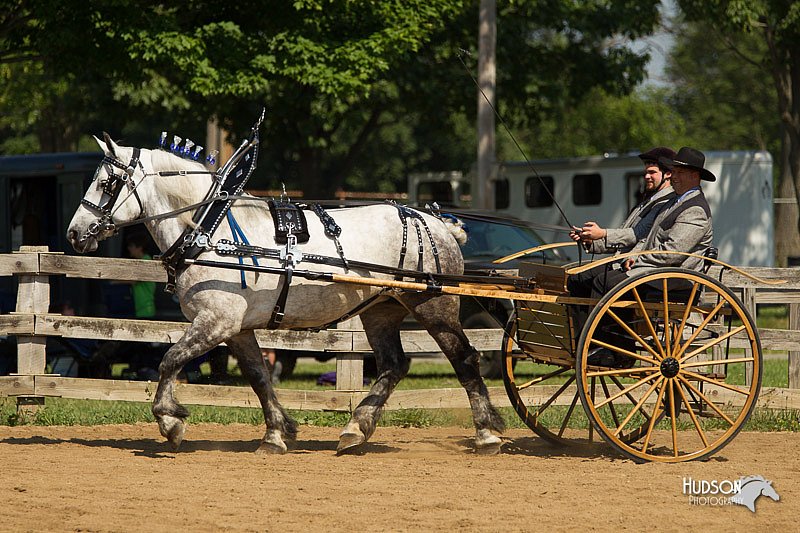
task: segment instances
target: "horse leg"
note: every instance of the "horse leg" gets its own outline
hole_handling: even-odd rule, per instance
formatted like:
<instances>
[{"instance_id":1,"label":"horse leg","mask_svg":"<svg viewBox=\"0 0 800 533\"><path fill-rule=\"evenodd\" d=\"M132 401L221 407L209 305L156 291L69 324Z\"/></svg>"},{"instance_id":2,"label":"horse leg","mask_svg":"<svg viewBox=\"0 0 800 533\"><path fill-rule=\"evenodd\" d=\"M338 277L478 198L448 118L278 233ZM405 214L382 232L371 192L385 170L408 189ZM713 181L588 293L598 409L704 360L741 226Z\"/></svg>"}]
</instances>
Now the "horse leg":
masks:
<instances>
[{"instance_id":1,"label":"horse leg","mask_svg":"<svg viewBox=\"0 0 800 533\"><path fill-rule=\"evenodd\" d=\"M363 325L368 341L374 352L378 371L378 375L368 394L357 406L340 436L337 452L339 454L352 449L362 444L372 436L386 400L397 384L408 373L410 361L403 351L400 338L400 323L409 312L396 302L391 301L376 305L361 315Z\"/></svg>"},{"instance_id":2,"label":"horse leg","mask_svg":"<svg viewBox=\"0 0 800 533\"><path fill-rule=\"evenodd\" d=\"M230 327L223 324L212 316L199 315L189 326L186 332L177 343L172 346L165 354L159 366L160 377L152 408L152 412L158 423L160 432L173 446L177 450L181 443L185 432L185 420L189 415L189 411L174 399L174 384L178 374L186 363L212 349L236 331L231 331Z\"/></svg>"},{"instance_id":3,"label":"horse leg","mask_svg":"<svg viewBox=\"0 0 800 533\"><path fill-rule=\"evenodd\" d=\"M287 452L287 447L283 440L284 436L292 441L296 439L297 426L278 401L272 386L270 376L253 331L249 330L230 338L227 342L238 361L241 370L261 402L266 426L266 433L256 453L276 453L281 454Z\"/></svg>"},{"instance_id":4,"label":"horse leg","mask_svg":"<svg viewBox=\"0 0 800 533\"><path fill-rule=\"evenodd\" d=\"M414 305L413 300L420 297L408 295L404 301L411 306L413 315L435 340L452 365L459 381L467 393L476 430L476 450L480 453L494 454L499 453L502 440L493 432L502 433L505 427L504 421L489 400L488 391L479 371L479 354L470 344L459 321L459 311L460 303L457 296L440 296L428 299Z\"/></svg>"}]
</instances>

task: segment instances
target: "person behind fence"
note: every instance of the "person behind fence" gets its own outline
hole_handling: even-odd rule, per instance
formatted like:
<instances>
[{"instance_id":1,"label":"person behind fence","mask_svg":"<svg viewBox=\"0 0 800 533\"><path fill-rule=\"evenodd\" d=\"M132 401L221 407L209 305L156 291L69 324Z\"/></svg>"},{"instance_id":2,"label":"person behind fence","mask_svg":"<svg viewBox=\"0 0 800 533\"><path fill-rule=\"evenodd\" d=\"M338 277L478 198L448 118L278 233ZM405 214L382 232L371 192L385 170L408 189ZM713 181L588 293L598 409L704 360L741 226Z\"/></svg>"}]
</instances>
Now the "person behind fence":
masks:
<instances>
[{"instance_id":1,"label":"person behind fence","mask_svg":"<svg viewBox=\"0 0 800 533\"><path fill-rule=\"evenodd\" d=\"M655 219L647 237L636 244L631 251L656 251L626 259L619 270L611 270L602 276L596 276L593 281L590 297L599 299L617 285L628 278L656 268L677 267L701 271L704 263L703 256L712 245L713 237L712 214L701 187L701 181L716 182L716 176L705 167L705 156L700 150L683 146L673 158L661 157L658 162L672 170L671 182L675 195L664 207ZM588 361L592 364L621 367L632 366L633 362L630 358L599 347L590 352ZM692 256L657 252L681 252Z\"/></svg>"},{"instance_id":2,"label":"person behind fence","mask_svg":"<svg viewBox=\"0 0 800 533\"><path fill-rule=\"evenodd\" d=\"M136 281L131 284L131 290L134 303L134 313L136 318L152 318L156 315L155 296L156 282L148 281ZM126 240L127 251L132 259L152 259L151 255L147 253L148 237L142 233L132 233Z\"/></svg>"},{"instance_id":3,"label":"person behind fence","mask_svg":"<svg viewBox=\"0 0 800 533\"><path fill-rule=\"evenodd\" d=\"M632 209L621 227L605 229L593 221L586 222L581 228L574 227L570 237L584 246L587 252L594 254L621 253L629 251L648 235L655 219L667 203L674 198L675 194L670 184L671 170L659 161L661 157L671 159L676 153L668 147L656 147L639 155L644 165L644 194L641 202ZM569 277L567 287L572 296L581 297L590 297L595 277L605 275L609 269L619 269L623 266L622 261L596 267Z\"/></svg>"}]
</instances>

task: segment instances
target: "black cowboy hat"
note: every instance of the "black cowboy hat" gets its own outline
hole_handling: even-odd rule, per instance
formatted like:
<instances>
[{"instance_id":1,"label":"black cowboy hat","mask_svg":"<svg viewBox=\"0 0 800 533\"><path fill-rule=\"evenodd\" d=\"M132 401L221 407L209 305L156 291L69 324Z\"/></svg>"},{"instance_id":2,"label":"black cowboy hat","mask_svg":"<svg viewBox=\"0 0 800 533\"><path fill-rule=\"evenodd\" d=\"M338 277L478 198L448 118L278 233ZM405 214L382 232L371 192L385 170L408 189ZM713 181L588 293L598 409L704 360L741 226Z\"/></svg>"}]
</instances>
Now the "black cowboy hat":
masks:
<instances>
[{"instance_id":1,"label":"black cowboy hat","mask_svg":"<svg viewBox=\"0 0 800 533\"><path fill-rule=\"evenodd\" d=\"M701 179L712 182L716 181L715 174L704 168L705 158L704 154L698 150L688 147L682 147L678 152L674 158L667 158L663 157L659 158L659 162L671 169L676 166L684 167L699 171Z\"/></svg>"},{"instance_id":2,"label":"black cowboy hat","mask_svg":"<svg viewBox=\"0 0 800 533\"><path fill-rule=\"evenodd\" d=\"M640 159L646 162L650 161L658 163L661 158L673 159L676 155L675 151L667 147L655 147L648 151L640 154L638 156Z\"/></svg>"}]
</instances>

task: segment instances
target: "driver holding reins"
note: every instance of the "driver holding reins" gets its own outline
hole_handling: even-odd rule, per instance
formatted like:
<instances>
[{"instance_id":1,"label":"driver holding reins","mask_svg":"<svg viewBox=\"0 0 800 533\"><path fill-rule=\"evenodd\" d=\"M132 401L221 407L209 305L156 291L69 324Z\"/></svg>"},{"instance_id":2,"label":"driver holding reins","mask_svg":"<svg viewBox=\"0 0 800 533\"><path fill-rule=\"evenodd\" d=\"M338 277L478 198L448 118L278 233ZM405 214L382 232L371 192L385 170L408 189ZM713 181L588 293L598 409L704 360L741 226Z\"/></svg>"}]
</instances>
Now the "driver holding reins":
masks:
<instances>
[{"instance_id":1,"label":"driver holding reins","mask_svg":"<svg viewBox=\"0 0 800 533\"><path fill-rule=\"evenodd\" d=\"M675 156L675 151L666 147L657 147L638 155L644 165L644 196L641 202L632 209L621 227L605 229L593 221L585 222L582 228L573 227L570 237L575 241L583 244L587 252L594 254L612 253L616 254L631 251L635 245L647 237L655 219L664 207L675 195L670 183L671 169L659 162L660 157L671 161ZM598 276L604 276L609 268L618 269L622 266L621 262L596 267L580 274L569 276L568 289L573 296L587 297L591 295L594 278Z\"/></svg>"}]
</instances>

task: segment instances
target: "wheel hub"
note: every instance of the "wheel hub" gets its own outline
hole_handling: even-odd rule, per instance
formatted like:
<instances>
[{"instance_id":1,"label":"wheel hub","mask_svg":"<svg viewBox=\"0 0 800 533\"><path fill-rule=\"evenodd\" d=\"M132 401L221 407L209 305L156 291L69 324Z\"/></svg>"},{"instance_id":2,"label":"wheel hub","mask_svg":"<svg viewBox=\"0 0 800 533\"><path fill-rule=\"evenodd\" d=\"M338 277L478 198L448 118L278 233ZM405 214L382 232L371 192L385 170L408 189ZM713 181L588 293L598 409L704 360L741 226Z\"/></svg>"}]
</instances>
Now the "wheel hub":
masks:
<instances>
[{"instance_id":1,"label":"wheel hub","mask_svg":"<svg viewBox=\"0 0 800 533\"><path fill-rule=\"evenodd\" d=\"M663 376L667 378L672 378L676 376L679 372L680 368L680 364L678 360L672 357L668 357L662 361L660 366L660 370Z\"/></svg>"}]
</instances>

